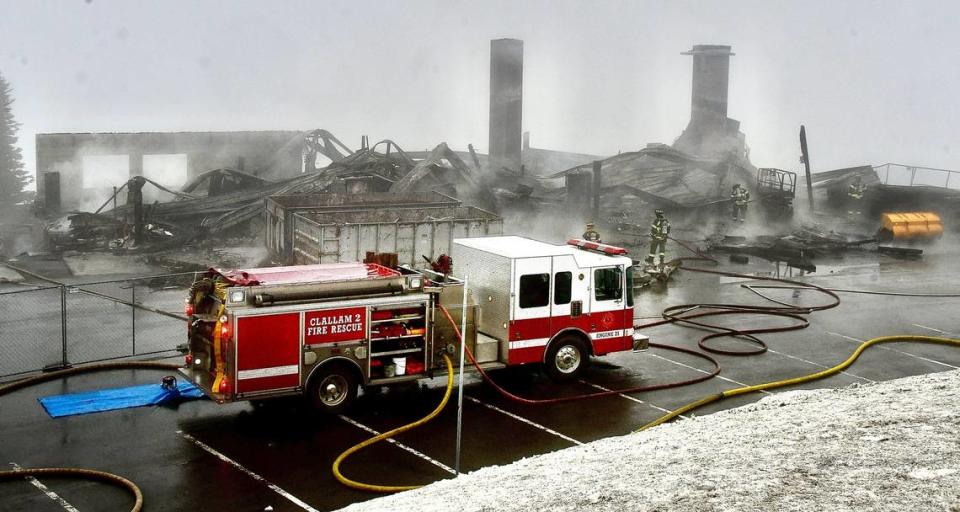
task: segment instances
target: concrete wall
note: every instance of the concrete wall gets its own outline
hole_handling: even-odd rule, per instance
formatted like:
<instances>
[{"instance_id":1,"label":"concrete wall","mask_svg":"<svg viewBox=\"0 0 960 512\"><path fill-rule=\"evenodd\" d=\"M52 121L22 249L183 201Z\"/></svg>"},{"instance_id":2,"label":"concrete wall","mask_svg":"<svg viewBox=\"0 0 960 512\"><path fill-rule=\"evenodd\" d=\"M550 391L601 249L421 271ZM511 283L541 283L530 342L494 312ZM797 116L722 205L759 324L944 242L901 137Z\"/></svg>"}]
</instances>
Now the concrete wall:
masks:
<instances>
[{"instance_id":1,"label":"concrete wall","mask_svg":"<svg viewBox=\"0 0 960 512\"><path fill-rule=\"evenodd\" d=\"M241 169L249 173L271 179L293 176L301 172L302 131L251 131L244 132L105 133L41 134L36 135L36 158L38 197L42 204L45 194L44 173L60 172L61 210L78 209L106 199L111 193L111 187L84 190L84 182L104 181L85 174L97 171L85 168L84 157L127 156L126 175L144 175L144 155L185 155L187 181L204 172L219 168ZM117 177L115 168L108 181L112 183ZM169 159L182 163L183 157ZM113 166L117 166L117 159L110 159Z\"/></svg>"}]
</instances>

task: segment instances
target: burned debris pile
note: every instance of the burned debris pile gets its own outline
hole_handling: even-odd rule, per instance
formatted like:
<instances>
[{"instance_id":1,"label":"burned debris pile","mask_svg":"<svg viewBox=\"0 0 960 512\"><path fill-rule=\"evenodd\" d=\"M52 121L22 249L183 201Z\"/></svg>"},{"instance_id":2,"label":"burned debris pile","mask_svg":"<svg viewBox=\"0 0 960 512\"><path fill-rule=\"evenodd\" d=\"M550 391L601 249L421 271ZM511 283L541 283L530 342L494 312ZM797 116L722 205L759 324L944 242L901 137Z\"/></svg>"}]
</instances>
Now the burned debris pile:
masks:
<instances>
[{"instance_id":1,"label":"burned debris pile","mask_svg":"<svg viewBox=\"0 0 960 512\"><path fill-rule=\"evenodd\" d=\"M736 183L746 184L753 181L756 168L735 160L716 160L697 157L663 144L651 144L639 151L620 154L600 161L601 182L600 197L601 207L629 204L636 199L660 207L675 209L687 209L698 208L723 202L728 199L730 187ZM586 173L591 169L587 166L580 166L555 174L551 178L559 178Z\"/></svg>"},{"instance_id":2,"label":"burned debris pile","mask_svg":"<svg viewBox=\"0 0 960 512\"><path fill-rule=\"evenodd\" d=\"M477 214L487 220L497 208L496 199L476 171L468 167L459 156L443 142L423 158L414 159L390 139L368 146L364 137L364 147L356 151L350 150L326 130L317 130L304 135L304 172L284 180L269 181L254 174L226 168L203 172L178 190L172 190L138 175L118 187L97 212L73 212L51 222L47 228L48 240L55 251L100 249L150 251L197 241L235 237L258 237L264 232L265 201L272 196L301 196L301 202L314 202L319 210L325 202L314 194L345 194L361 203L365 194L376 195L381 207L400 208L418 205L416 201L405 203L405 198L420 193L444 193L447 200L459 206L461 201L487 209ZM144 204L143 187L156 187L170 197L169 201ZM332 160L327 166L315 168L320 155ZM392 199L384 200L383 194L393 195Z\"/></svg>"},{"instance_id":3,"label":"burned debris pile","mask_svg":"<svg viewBox=\"0 0 960 512\"><path fill-rule=\"evenodd\" d=\"M46 232L52 250L106 250L152 254L172 247L259 247L276 263L311 262L361 258L363 251L396 252L409 264L437 258L452 236L517 233L548 239L575 236L588 221L603 234L603 241L631 248L647 245L654 211L663 210L686 239L707 240L711 250L758 255L810 267L813 255L865 248L899 256L916 256L921 250L887 243L925 238L960 225L960 177L951 171L891 164L875 167L867 165L811 174L804 127L800 139L807 197L796 216L812 228L794 220L798 174L786 169L754 166L739 121L728 116L729 64L733 49L724 45L697 45L682 54L693 57L690 121L672 144L650 143L639 149L606 156L531 148L529 134L521 131L522 41L498 40L491 42L491 109L488 154L478 153L471 144L462 152L441 143L426 151L406 151L390 138L372 144L365 135L355 150L327 130L268 132L82 135L83 144L99 144L96 152L129 152L128 181L83 190L104 203L95 212L72 212L49 223ZM45 190L44 203L60 204L56 191L72 189L59 185L56 161L80 162L81 148L72 137L50 134L42 138L50 148L41 152L52 187ZM145 177L144 155L159 152L190 151L184 186L173 187ZM889 217L890 213L915 212L907 217Z\"/></svg>"}]
</instances>

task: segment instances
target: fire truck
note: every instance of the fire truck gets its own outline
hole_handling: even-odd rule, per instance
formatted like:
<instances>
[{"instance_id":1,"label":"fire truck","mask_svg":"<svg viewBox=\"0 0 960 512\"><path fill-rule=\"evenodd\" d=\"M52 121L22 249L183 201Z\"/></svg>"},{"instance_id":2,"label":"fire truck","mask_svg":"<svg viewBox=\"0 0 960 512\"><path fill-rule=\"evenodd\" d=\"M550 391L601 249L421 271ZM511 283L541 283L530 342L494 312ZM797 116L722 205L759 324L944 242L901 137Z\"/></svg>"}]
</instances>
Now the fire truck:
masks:
<instances>
[{"instance_id":1,"label":"fire truck","mask_svg":"<svg viewBox=\"0 0 960 512\"><path fill-rule=\"evenodd\" d=\"M632 261L622 248L576 239L560 246L517 236L454 239L452 258L458 277L406 267L390 268L374 263L342 263L233 270L211 269L193 283L186 305L189 347L184 375L218 403L302 395L317 409L334 413L344 410L358 395L358 387L379 387L446 374L442 354L459 357L460 341L450 320L439 309L445 308L456 324L465 324L464 343L484 370L520 365L540 365L549 377L560 382L577 378L589 364L589 358L619 351L647 349L649 338L633 330ZM464 303L465 280L468 294Z\"/></svg>"}]
</instances>

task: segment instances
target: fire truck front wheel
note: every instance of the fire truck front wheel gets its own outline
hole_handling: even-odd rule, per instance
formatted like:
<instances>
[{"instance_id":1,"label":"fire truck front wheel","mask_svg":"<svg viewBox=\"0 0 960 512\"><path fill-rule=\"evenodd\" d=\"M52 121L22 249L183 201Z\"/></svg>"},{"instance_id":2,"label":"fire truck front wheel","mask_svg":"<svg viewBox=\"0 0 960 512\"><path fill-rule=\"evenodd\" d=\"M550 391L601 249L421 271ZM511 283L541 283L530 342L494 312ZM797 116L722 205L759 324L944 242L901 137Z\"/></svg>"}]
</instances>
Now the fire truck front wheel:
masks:
<instances>
[{"instance_id":1,"label":"fire truck front wheel","mask_svg":"<svg viewBox=\"0 0 960 512\"><path fill-rule=\"evenodd\" d=\"M544 369L549 378L559 382L573 380L579 377L585 370L589 363L589 353L585 343L579 337L572 335L563 335L551 343L545 355Z\"/></svg>"},{"instance_id":2,"label":"fire truck front wheel","mask_svg":"<svg viewBox=\"0 0 960 512\"><path fill-rule=\"evenodd\" d=\"M344 411L356 399L358 391L358 379L355 372L350 368L341 364L329 364L316 370L307 387L307 398L314 409L325 413L336 414Z\"/></svg>"}]
</instances>

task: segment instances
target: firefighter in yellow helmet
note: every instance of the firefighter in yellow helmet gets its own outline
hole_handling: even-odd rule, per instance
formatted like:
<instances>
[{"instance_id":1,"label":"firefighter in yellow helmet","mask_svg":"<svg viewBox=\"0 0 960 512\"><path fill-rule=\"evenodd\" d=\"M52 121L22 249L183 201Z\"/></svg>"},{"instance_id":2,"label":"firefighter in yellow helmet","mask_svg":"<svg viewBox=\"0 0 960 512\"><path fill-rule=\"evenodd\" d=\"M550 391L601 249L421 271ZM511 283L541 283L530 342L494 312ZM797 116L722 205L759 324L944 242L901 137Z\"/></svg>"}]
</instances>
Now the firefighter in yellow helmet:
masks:
<instances>
[{"instance_id":1,"label":"firefighter in yellow helmet","mask_svg":"<svg viewBox=\"0 0 960 512\"><path fill-rule=\"evenodd\" d=\"M862 200L867 187L861 181L861 176L856 176L849 186L847 194L849 207L848 210L848 215L861 215L861 210Z\"/></svg>"},{"instance_id":2,"label":"firefighter in yellow helmet","mask_svg":"<svg viewBox=\"0 0 960 512\"><path fill-rule=\"evenodd\" d=\"M582 238L587 241L600 243L601 239L599 232L595 228L595 224L589 221L586 225L586 231L583 233Z\"/></svg>"},{"instance_id":3,"label":"firefighter in yellow helmet","mask_svg":"<svg viewBox=\"0 0 960 512\"><path fill-rule=\"evenodd\" d=\"M731 199L733 202L733 220L735 221L744 222L747 206L750 200L750 192L739 184L734 184L732 193L731 194Z\"/></svg>"},{"instance_id":4,"label":"firefighter in yellow helmet","mask_svg":"<svg viewBox=\"0 0 960 512\"><path fill-rule=\"evenodd\" d=\"M670 223L665 217L662 209L655 209L656 216L651 226L650 243L650 251L646 261L649 264L653 264L655 255L659 255L659 262L661 266L664 264L665 254L665 246L670 230Z\"/></svg>"}]
</instances>

